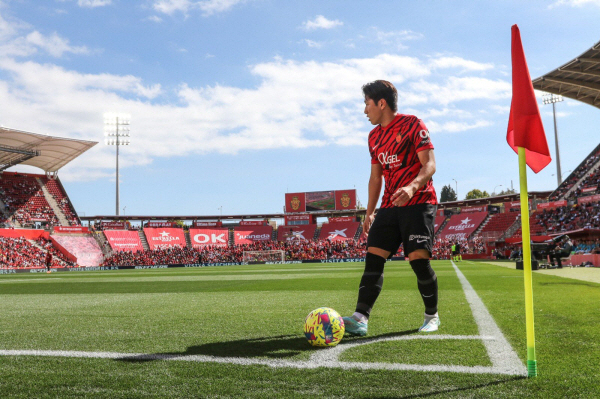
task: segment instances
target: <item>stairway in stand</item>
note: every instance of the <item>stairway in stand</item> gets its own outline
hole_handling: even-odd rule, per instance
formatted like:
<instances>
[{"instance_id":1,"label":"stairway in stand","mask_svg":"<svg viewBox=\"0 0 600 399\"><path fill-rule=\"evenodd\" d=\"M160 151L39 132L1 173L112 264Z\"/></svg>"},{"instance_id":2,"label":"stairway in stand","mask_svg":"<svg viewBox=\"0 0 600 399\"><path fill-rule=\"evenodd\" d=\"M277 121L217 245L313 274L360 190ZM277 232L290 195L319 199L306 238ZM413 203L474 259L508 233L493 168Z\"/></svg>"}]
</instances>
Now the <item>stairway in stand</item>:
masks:
<instances>
[{"instance_id":1,"label":"stairway in stand","mask_svg":"<svg viewBox=\"0 0 600 399\"><path fill-rule=\"evenodd\" d=\"M148 242L144 233L143 230L138 230L138 234L140 238L144 250L150 250Z\"/></svg>"},{"instance_id":2,"label":"stairway in stand","mask_svg":"<svg viewBox=\"0 0 600 399\"><path fill-rule=\"evenodd\" d=\"M50 193L44 184L39 177L36 180L40 186L44 194L44 196L49 205L52 209L56 215L59 221L61 226L70 226L70 224L54 198Z\"/></svg>"}]
</instances>

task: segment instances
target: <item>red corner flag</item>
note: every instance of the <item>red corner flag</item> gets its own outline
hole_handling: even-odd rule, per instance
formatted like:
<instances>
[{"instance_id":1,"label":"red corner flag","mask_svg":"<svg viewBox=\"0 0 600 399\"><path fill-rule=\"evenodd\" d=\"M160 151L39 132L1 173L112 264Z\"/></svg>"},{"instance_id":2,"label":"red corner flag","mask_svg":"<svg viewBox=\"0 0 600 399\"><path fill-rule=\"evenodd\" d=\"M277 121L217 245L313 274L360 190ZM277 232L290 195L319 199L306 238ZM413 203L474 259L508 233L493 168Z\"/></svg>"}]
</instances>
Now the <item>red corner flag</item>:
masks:
<instances>
[{"instance_id":1,"label":"red corner flag","mask_svg":"<svg viewBox=\"0 0 600 399\"><path fill-rule=\"evenodd\" d=\"M511 45L512 65L512 98L507 135L507 141L510 147L518 154L518 147L526 148L526 163L536 174L550 163L551 159L532 83L525 58L518 26L516 24L511 27L512 35Z\"/></svg>"}]
</instances>

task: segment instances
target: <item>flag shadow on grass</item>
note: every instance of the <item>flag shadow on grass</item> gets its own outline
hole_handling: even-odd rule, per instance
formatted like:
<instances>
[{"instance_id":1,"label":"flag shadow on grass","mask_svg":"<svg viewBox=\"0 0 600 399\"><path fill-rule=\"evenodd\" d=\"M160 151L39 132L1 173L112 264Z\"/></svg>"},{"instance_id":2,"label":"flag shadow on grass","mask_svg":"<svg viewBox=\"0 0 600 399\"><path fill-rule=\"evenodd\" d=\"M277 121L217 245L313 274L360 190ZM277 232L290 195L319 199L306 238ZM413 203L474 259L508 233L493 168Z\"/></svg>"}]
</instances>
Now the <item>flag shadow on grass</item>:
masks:
<instances>
[{"instance_id":1,"label":"flag shadow on grass","mask_svg":"<svg viewBox=\"0 0 600 399\"><path fill-rule=\"evenodd\" d=\"M146 362L158 360L165 360L187 356L198 355L220 357L266 358L277 359L287 359L298 355L303 352L319 350L326 350L326 348L318 348L310 346L307 342L305 338L297 335L281 335L271 337L248 339L210 343L188 347L185 352L173 353L165 353L145 354L121 357L117 359L118 361L129 362ZM371 340L379 338L407 335L419 332L415 329L394 333L383 334L378 336L358 337L345 337L344 341L358 342L362 340Z\"/></svg>"}]
</instances>

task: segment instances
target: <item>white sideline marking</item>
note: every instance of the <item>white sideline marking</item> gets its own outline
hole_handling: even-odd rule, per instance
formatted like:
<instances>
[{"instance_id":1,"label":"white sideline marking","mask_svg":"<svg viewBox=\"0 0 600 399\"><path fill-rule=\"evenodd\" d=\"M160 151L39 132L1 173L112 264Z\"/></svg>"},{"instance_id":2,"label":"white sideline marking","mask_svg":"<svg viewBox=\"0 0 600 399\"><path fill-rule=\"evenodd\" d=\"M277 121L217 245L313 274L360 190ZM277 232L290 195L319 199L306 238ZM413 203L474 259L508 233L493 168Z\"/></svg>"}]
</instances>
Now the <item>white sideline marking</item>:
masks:
<instances>
[{"instance_id":1,"label":"white sideline marking","mask_svg":"<svg viewBox=\"0 0 600 399\"><path fill-rule=\"evenodd\" d=\"M457 266L452 262L454 268L461 283L480 333L485 333L490 335L409 335L362 340L358 342L342 343L335 347L319 350L312 354L308 361L292 361L288 360L200 355L163 354L71 351L34 350L0 350L0 356L27 356L110 359L128 361L160 360L167 361L180 361L244 365L260 365L276 368L291 368L302 369L329 368L375 370L383 370L437 372L448 372L480 374L527 375L527 370L504 336L478 295ZM442 365L438 364L427 365L374 362L348 362L339 360L340 355L345 351L359 346L382 342L412 340L482 340L493 366L476 366Z\"/></svg>"},{"instance_id":2,"label":"white sideline marking","mask_svg":"<svg viewBox=\"0 0 600 399\"><path fill-rule=\"evenodd\" d=\"M527 370L517 355L488 311L481 299L477 294L466 278L453 261L451 261L464 290L467 301L470 306L480 334L484 332L495 337L495 340L482 340L485 346L489 357L492 362L494 368L518 375L527 375Z\"/></svg>"}]
</instances>

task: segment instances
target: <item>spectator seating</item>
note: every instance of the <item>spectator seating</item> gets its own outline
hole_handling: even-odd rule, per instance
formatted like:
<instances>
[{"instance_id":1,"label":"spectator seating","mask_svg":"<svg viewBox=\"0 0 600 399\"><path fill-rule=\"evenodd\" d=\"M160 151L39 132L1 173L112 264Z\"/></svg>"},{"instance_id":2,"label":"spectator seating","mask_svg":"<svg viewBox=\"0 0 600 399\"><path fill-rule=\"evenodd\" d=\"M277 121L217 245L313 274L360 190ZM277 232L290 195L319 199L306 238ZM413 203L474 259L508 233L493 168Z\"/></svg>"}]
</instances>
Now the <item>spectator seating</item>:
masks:
<instances>
[{"instance_id":1,"label":"spectator seating","mask_svg":"<svg viewBox=\"0 0 600 399\"><path fill-rule=\"evenodd\" d=\"M564 197L569 190L592 168L600 161L600 145L598 145L578 166L557 188L549 197L550 202L560 199L565 199ZM574 192L569 195L569 198L573 198L577 196L578 192ZM579 190L589 183L589 182L583 184L577 189Z\"/></svg>"},{"instance_id":2,"label":"spectator seating","mask_svg":"<svg viewBox=\"0 0 600 399\"><path fill-rule=\"evenodd\" d=\"M123 230L106 230L102 233L104 233L109 244L112 250L116 252L124 251L135 252L139 251L143 251L143 247L138 232L137 231Z\"/></svg>"},{"instance_id":3,"label":"spectator seating","mask_svg":"<svg viewBox=\"0 0 600 399\"><path fill-rule=\"evenodd\" d=\"M315 232L317 227L316 224L308 224L306 225L299 225L283 226L279 226L277 230L277 240L280 241L309 240L314 239Z\"/></svg>"},{"instance_id":4,"label":"spectator seating","mask_svg":"<svg viewBox=\"0 0 600 399\"><path fill-rule=\"evenodd\" d=\"M509 227L513 225L519 216L519 212L507 212L505 213L497 213L491 216L486 225L481 229L480 234L485 236L485 233L504 233Z\"/></svg>"},{"instance_id":5,"label":"spectator seating","mask_svg":"<svg viewBox=\"0 0 600 399\"><path fill-rule=\"evenodd\" d=\"M58 219L49 205L36 179L37 175L23 174L7 172L3 172L0 179L0 198L4 203L9 214L13 219L23 226L32 226L36 222L46 222L52 224L58 224Z\"/></svg>"},{"instance_id":6,"label":"spectator seating","mask_svg":"<svg viewBox=\"0 0 600 399\"><path fill-rule=\"evenodd\" d=\"M60 184L57 180L49 179L44 176L41 179L48 191L53 197L57 203L59 207L69 222L70 225L81 225L76 213L69 200L67 194L63 190Z\"/></svg>"},{"instance_id":7,"label":"spectator seating","mask_svg":"<svg viewBox=\"0 0 600 399\"><path fill-rule=\"evenodd\" d=\"M22 226L32 226L37 222L48 223L52 225L60 225L59 219L45 197L44 192L39 183L40 180L50 194L54 199L70 225L80 225L78 218L59 182L48 178L44 175L26 174L10 172L3 172L0 176L0 199L5 204L8 214L17 222Z\"/></svg>"},{"instance_id":8,"label":"spectator seating","mask_svg":"<svg viewBox=\"0 0 600 399\"><path fill-rule=\"evenodd\" d=\"M332 241L354 239L360 224L359 222L331 222L329 223L324 223L321 227L319 238L320 240L324 240L328 239Z\"/></svg>"},{"instance_id":9,"label":"spectator seating","mask_svg":"<svg viewBox=\"0 0 600 399\"><path fill-rule=\"evenodd\" d=\"M60 245L77 258L77 263L81 266L97 266L101 264L103 258L103 254L96 240L92 236L88 235L83 236L79 235L53 235L52 238L54 238Z\"/></svg>"},{"instance_id":10,"label":"spectator seating","mask_svg":"<svg viewBox=\"0 0 600 399\"><path fill-rule=\"evenodd\" d=\"M538 222L539 218L539 211L535 211L530 214L529 220L530 228L530 235L532 236L547 235L547 231L544 225ZM522 226L515 231L512 237L522 237Z\"/></svg>"},{"instance_id":11,"label":"spectator seating","mask_svg":"<svg viewBox=\"0 0 600 399\"><path fill-rule=\"evenodd\" d=\"M65 259L63 255L53 247L51 242L40 237L37 242L44 250L37 247L24 238L0 237L0 268L45 268L46 251L50 251L53 256L51 267L58 267L73 266L74 264Z\"/></svg>"}]
</instances>

